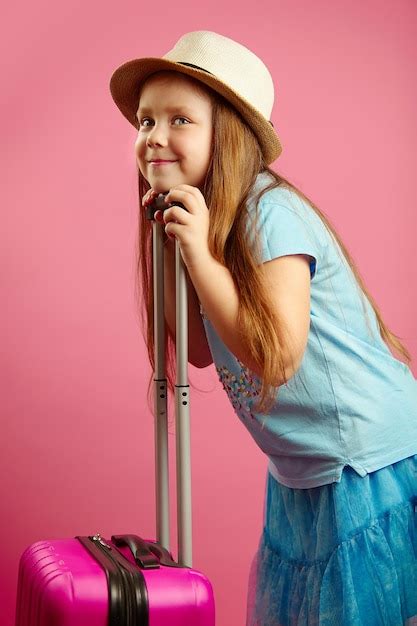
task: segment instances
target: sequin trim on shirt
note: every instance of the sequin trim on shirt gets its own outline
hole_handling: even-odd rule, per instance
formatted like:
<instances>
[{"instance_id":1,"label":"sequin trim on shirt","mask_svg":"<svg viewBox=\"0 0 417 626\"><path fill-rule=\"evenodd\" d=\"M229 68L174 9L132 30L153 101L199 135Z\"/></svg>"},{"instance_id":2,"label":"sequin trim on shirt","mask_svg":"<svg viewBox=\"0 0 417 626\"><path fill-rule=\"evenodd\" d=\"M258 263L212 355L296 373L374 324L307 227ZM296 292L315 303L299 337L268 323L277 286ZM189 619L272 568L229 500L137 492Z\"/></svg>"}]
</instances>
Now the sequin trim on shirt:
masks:
<instances>
[{"instance_id":1,"label":"sequin trim on shirt","mask_svg":"<svg viewBox=\"0 0 417 626\"><path fill-rule=\"evenodd\" d=\"M259 379L246 367L237 358L237 362L242 370L239 378L225 366L215 366L220 380L235 410L239 411L243 410L253 418L252 411L252 407L254 402L254 398L260 395L261 384Z\"/></svg>"}]
</instances>

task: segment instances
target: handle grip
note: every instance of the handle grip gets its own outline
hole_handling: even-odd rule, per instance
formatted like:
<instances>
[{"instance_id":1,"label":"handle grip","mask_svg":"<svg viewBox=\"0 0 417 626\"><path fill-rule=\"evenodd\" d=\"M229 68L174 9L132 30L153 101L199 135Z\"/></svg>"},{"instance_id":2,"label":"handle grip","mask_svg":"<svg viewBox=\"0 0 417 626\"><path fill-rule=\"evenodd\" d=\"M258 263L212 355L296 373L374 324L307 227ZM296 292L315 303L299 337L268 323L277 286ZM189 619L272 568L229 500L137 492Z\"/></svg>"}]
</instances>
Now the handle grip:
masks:
<instances>
[{"instance_id":1,"label":"handle grip","mask_svg":"<svg viewBox=\"0 0 417 626\"><path fill-rule=\"evenodd\" d=\"M125 546L129 548L137 564L143 569L156 569L160 567L160 564L172 567L182 567L174 561L171 555L167 550L157 543L147 542L137 535L128 534L126 535L113 535L110 540L118 547Z\"/></svg>"},{"instance_id":2,"label":"handle grip","mask_svg":"<svg viewBox=\"0 0 417 626\"><path fill-rule=\"evenodd\" d=\"M173 206L178 206L186 210L187 210L183 203L179 202L173 202L169 203L165 202L165 197L168 192L160 193L154 200L146 209L146 218L149 220L154 220L155 213L159 210L163 211Z\"/></svg>"},{"instance_id":3,"label":"handle grip","mask_svg":"<svg viewBox=\"0 0 417 626\"><path fill-rule=\"evenodd\" d=\"M157 557L148 547L145 541L139 537L134 535L113 535L110 540L118 547L125 546L129 548L132 553L137 564L144 569L155 569L160 567L159 559Z\"/></svg>"}]
</instances>

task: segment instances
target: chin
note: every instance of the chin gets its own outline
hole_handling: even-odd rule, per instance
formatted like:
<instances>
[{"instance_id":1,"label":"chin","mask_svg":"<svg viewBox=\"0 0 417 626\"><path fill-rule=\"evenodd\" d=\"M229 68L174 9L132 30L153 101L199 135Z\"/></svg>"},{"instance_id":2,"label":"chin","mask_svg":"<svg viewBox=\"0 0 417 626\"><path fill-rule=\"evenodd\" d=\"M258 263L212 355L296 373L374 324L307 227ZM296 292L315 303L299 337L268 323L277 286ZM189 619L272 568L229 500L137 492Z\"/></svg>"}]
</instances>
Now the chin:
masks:
<instances>
[{"instance_id":1,"label":"chin","mask_svg":"<svg viewBox=\"0 0 417 626\"><path fill-rule=\"evenodd\" d=\"M201 188L204 183L204 177L199 176L194 173L186 173L178 171L164 174L162 172L156 175L152 172L147 172L149 176L144 176L153 190L158 193L168 192L172 188L179 185L185 184L202 189Z\"/></svg>"},{"instance_id":2,"label":"chin","mask_svg":"<svg viewBox=\"0 0 417 626\"><path fill-rule=\"evenodd\" d=\"M163 193L168 192L171 186L168 184L164 184L160 181L156 182L153 185L152 182L148 181L152 189L157 193Z\"/></svg>"},{"instance_id":3,"label":"chin","mask_svg":"<svg viewBox=\"0 0 417 626\"><path fill-rule=\"evenodd\" d=\"M171 177L173 178L166 177L162 177L152 180L148 180L149 184L153 188L155 192L160 193L166 192L170 190L170 189L174 187L182 184L186 184L195 186L194 182L190 182L183 177Z\"/></svg>"}]
</instances>

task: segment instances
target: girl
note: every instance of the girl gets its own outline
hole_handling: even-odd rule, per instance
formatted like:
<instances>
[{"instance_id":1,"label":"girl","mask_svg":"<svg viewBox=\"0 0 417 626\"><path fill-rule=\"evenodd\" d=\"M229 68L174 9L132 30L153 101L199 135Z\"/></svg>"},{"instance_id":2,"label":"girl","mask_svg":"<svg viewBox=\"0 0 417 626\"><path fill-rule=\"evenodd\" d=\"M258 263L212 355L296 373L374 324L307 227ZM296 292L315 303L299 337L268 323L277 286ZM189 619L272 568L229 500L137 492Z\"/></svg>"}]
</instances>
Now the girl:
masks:
<instances>
[{"instance_id":1,"label":"girl","mask_svg":"<svg viewBox=\"0 0 417 626\"><path fill-rule=\"evenodd\" d=\"M175 336L173 259L173 242L176 237L187 269L189 284L190 362L200 368L213 364L238 416L268 458L263 531L250 573L246 625L279 626L398 626L413 622L417 609L417 386L409 367L410 353L386 325L353 261L328 218L303 193L269 166L281 154L281 144L270 120L275 91L268 69L251 51L236 42L210 31L186 33L163 58L143 58L127 62L115 70L109 86L115 103L138 132L135 146L141 203L139 218L140 243L138 264L145 304L145 327L150 360L153 367L153 333L150 228L143 209L159 193L168 191L167 202L181 202L187 210L175 205L154 217L166 226L166 307L170 389L173 383L173 340ZM404 356L407 365L393 356L389 347Z\"/></svg>"}]
</instances>

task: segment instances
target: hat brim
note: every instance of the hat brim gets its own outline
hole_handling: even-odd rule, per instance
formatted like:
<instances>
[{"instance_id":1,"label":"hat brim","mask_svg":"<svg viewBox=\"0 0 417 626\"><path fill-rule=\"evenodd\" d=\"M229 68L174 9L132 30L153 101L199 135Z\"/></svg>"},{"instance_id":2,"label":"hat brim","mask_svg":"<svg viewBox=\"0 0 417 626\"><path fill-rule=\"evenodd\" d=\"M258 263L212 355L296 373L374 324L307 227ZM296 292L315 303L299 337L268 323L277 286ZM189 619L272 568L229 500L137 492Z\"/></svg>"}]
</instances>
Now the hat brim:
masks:
<instances>
[{"instance_id":1,"label":"hat brim","mask_svg":"<svg viewBox=\"0 0 417 626\"><path fill-rule=\"evenodd\" d=\"M139 124L136 116L140 88L148 77L157 71L166 70L176 71L195 78L209 87L229 101L239 112L257 136L265 161L269 165L282 153L282 147L280 141L271 123L249 103L224 83L208 72L166 59L150 57L132 60L124 63L113 72L110 81L110 91L115 103L123 115L137 129Z\"/></svg>"}]
</instances>

